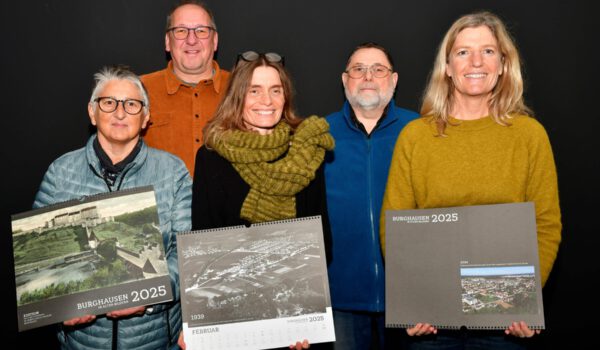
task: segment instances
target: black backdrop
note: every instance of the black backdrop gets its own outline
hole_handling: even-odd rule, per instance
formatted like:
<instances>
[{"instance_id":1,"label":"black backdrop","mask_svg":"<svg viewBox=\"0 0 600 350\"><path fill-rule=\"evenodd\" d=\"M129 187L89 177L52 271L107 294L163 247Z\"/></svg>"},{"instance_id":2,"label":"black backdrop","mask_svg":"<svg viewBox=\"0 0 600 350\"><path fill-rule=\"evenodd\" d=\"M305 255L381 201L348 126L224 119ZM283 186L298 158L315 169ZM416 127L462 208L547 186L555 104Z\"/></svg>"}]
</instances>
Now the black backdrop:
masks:
<instances>
[{"instance_id":1,"label":"black backdrop","mask_svg":"<svg viewBox=\"0 0 600 350\"><path fill-rule=\"evenodd\" d=\"M360 42L375 41L389 48L394 57L399 77L396 101L402 106L416 110L439 42L452 21L462 14L481 9L491 10L505 19L520 48L524 63L527 101L549 133L557 163L564 230L558 259L544 292L547 329L537 341L539 348L551 347L564 339L593 335L596 314L599 310L596 290L590 285L599 275L599 265L594 254L599 241L592 201L598 193L598 111L596 100L599 61L596 55L599 35L590 1L527 1L507 0L485 1L455 0L384 1L328 0L283 1L279 0L208 0L217 20L220 41L218 59L222 67L230 68L238 52L249 50L278 52L286 56L286 64L295 79L299 113L325 115L340 108L343 98L340 76L348 52ZM126 63L140 74L164 68L165 62L163 28L170 1L120 0L89 1L65 0L12 1L1 3L2 48L1 143L1 267L6 309L1 321L3 331L25 348L51 348L55 346L48 327L19 334L16 329L15 300L10 231L10 214L28 210L47 166L61 154L83 146L91 130L86 111L93 75L103 64Z\"/></svg>"}]
</instances>

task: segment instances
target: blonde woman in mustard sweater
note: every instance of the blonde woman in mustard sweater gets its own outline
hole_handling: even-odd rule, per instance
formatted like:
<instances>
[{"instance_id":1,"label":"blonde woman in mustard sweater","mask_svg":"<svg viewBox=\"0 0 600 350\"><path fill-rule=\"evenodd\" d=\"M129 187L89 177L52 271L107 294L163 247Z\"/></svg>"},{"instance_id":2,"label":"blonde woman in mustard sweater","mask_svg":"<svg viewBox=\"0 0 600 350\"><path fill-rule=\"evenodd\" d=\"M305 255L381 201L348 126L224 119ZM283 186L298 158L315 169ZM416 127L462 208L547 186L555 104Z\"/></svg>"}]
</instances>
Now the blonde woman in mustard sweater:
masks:
<instances>
[{"instance_id":1,"label":"blonde woman in mustard sweater","mask_svg":"<svg viewBox=\"0 0 600 350\"><path fill-rule=\"evenodd\" d=\"M425 94L420 118L408 124L401 133L395 147L382 208L381 241L385 248L385 226L383 222L385 210L463 206L531 201L535 203L542 284L546 282L555 260L561 237L561 226L556 171L549 139L542 125L530 116L531 112L522 99L523 85L518 51L502 21L487 11L462 16L449 29L440 46ZM532 330L523 322L512 322L503 333L498 331L440 331L425 322L407 330L411 349L432 349L453 344L466 349L475 346L498 349L521 349L527 344L518 338L530 337L539 332Z\"/></svg>"}]
</instances>

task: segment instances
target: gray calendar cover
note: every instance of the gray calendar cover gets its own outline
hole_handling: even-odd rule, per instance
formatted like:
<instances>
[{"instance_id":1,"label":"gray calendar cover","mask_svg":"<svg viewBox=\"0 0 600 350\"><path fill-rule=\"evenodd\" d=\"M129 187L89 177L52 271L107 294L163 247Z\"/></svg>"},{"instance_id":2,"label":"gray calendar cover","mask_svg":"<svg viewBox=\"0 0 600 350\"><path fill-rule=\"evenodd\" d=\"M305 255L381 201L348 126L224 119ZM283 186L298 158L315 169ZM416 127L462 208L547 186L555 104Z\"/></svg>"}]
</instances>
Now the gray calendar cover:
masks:
<instances>
[{"instance_id":1,"label":"gray calendar cover","mask_svg":"<svg viewBox=\"0 0 600 350\"><path fill-rule=\"evenodd\" d=\"M139 188L90 196L37 209L12 216L12 234L16 289L18 327L19 331L35 328L89 314L97 315L120 309L163 302L172 300L172 290L164 250L154 191L151 185Z\"/></svg>"},{"instance_id":2,"label":"gray calendar cover","mask_svg":"<svg viewBox=\"0 0 600 350\"><path fill-rule=\"evenodd\" d=\"M334 335L321 220L319 216L256 224L249 227L240 226L181 233L177 234L177 240L182 310L186 345L201 348L253 349L286 346L298 340L307 339L314 343L334 340Z\"/></svg>"},{"instance_id":3,"label":"gray calendar cover","mask_svg":"<svg viewBox=\"0 0 600 350\"><path fill-rule=\"evenodd\" d=\"M533 329L545 329L544 320L534 203L521 203L415 210L386 210L386 327L411 327L420 322L427 322L439 328L455 329L464 326L471 329L505 329L514 321L524 321Z\"/></svg>"}]
</instances>

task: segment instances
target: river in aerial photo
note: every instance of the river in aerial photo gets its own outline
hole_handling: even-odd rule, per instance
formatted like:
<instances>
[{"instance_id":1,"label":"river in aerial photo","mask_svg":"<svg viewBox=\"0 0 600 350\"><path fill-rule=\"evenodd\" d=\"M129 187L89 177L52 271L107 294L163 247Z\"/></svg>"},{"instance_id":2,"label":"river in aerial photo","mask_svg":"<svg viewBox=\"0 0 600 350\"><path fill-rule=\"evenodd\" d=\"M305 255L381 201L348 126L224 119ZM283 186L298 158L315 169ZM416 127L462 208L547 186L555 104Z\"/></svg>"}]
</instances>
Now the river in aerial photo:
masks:
<instances>
[{"instance_id":1,"label":"river in aerial photo","mask_svg":"<svg viewBox=\"0 0 600 350\"><path fill-rule=\"evenodd\" d=\"M52 284L67 283L71 281L83 280L91 276L95 271L93 263L85 261L60 266L50 267L41 269L38 271L31 271L18 276L16 277L17 293L17 299L18 301L24 292L31 292L38 289L42 289Z\"/></svg>"}]
</instances>

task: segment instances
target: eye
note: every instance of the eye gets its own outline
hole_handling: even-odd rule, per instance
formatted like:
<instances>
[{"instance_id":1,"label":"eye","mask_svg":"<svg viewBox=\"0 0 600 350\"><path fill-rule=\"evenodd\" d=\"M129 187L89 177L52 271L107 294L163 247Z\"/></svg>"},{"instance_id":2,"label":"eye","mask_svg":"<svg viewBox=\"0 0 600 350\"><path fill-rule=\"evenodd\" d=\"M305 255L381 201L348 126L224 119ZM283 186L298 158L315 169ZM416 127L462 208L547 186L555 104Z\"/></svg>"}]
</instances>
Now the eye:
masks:
<instances>
[{"instance_id":1,"label":"eye","mask_svg":"<svg viewBox=\"0 0 600 350\"><path fill-rule=\"evenodd\" d=\"M174 34L176 35L180 35L187 34L188 31L187 28L179 27L174 29Z\"/></svg>"},{"instance_id":2,"label":"eye","mask_svg":"<svg viewBox=\"0 0 600 350\"><path fill-rule=\"evenodd\" d=\"M128 107L137 107L141 104L137 101L133 100L126 100L125 103L126 103Z\"/></svg>"},{"instance_id":3,"label":"eye","mask_svg":"<svg viewBox=\"0 0 600 350\"><path fill-rule=\"evenodd\" d=\"M483 54L487 55L491 55L490 56L495 54L495 50L490 48L483 50Z\"/></svg>"},{"instance_id":4,"label":"eye","mask_svg":"<svg viewBox=\"0 0 600 350\"><path fill-rule=\"evenodd\" d=\"M272 89L272 93L276 95L279 95L283 93L283 89L279 87Z\"/></svg>"},{"instance_id":5,"label":"eye","mask_svg":"<svg viewBox=\"0 0 600 350\"><path fill-rule=\"evenodd\" d=\"M466 56L468 53L468 51L464 49L460 50L456 52L456 56L463 57L461 56Z\"/></svg>"},{"instance_id":6,"label":"eye","mask_svg":"<svg viewBox=\"0 0 600 350\"><path fill-rule=\"evenodd\" d=\"M113 101L115 100L108 98L104 98L106 99L103 99L99 102L104 106L105 106L109 107L114 105L116 101Z\"/></svg>"},{"instance_id":7,"label":"eye","mask_svg":"<svg viewBox=\"0 0 600 350\"><path fill-rule=\"evenodd\" d=\"M255 96L259 94L260 93L258 89L254 88L250 88L252 89L249 89L248 94L251 95Z\"/></svg>"},{"instance_id":8,"label":"eye","mask_svg":"<svg viewBox=\"0 0 600 350\"><path fill-rule=\"evenodd\" d=\"M374 69L376 73L383 73L387 72L387 68L386 68L383 66L374 66Z\"/></svg>"}]
</instances>

